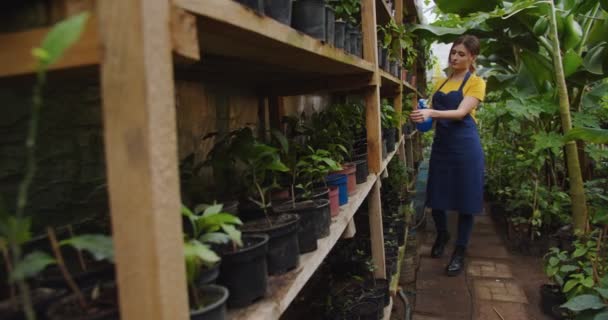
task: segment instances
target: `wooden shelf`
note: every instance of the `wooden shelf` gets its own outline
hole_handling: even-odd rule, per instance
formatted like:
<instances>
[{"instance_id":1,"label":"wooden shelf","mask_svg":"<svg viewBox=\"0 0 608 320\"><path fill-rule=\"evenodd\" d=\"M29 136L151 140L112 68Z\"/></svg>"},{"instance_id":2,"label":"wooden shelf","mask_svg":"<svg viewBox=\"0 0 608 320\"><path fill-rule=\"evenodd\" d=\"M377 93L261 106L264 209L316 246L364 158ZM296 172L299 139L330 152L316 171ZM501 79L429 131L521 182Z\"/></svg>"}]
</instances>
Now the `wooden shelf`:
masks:
<instances>
[{"instance_id":1,"label":"wooden shelf","mask_svg":"<svg viewBox=\"0 0 608 320\"><path fill-rule=\"evenodd\" d=\"M6 77L32 74L36 72L36 62L31 53L32 49L40 45L51 27L38 28L20 32L6 33L0 33L0 41L4 49L0 51L0 77ZM100 60L99 47L99 36L97 30L97 21L93 18L88 21L85 29L79 41L66 51L63 57L56 63L50 66L49 70L65 69L98 65Z\"/></svg>"},{"instance_id":2,"label":"wooden shelf","mask_svg":"<svg viewBox=\"0 0 608 320\"><path fill-rule=\"evenodd\" d=\"M383 0L376 0L377 25L381 25L383 26L387 24L394 17L390 14L392 13L389 9L388 4Z\"/></svg>"},{"instance_id":3,"label":"wooden shelf","mask_svg":"<svg viewBox=\"0 0 608 320\"><path fill-rule=\"evenodd\" d=\"M389 305L385 307L384 311L383 320L389 320L392 312L393 302L392 296L390 299Z\"/></svg>"},{"instance_id":4,"label":"wooden shelf","mask_svg":"<svg viewBox=\"0 0 608 320\"><path fill-rule=\"evenodd\" d=\"M355 195L349 197L349 203L341 207L339 215L333 219L330 229L330 236L318 240L318 246L317 250L300 256L300 266L294 270L282 275L269 277L267 296L262 300L248 307L239 309L229 310L228 319L233 320L258 319L278 319L294 299L333 247L340 237L351 219L369 193L377 179L376 175L369 175L366 182L357 186L357 191Z\"/></svg>"},{"instance_id":5,"label":"wooden shelf","mask_svg":"<svg viewBox=\"0 0 608 320\"><path fill-rule=\"evenodd\" d=\"M396 87L404 83L402 81L388 72L382 69L378 69L381 76L381 83L383 87L386 86L394 86Z\"/></svg>"},{"instance_id":6,"label":"wooden shelf","mask_svg":"<svg viewBox=\"0 0 608 320\"><path fill-rule=\"evenodd\" d=\"M420 97L424 97L424 95L418 91L415 87L406 81L403 81L404 88L412 92L414 92Z\"/></svg>"},{"instance_id":7,"label":"wooden shelf","mask_svg":"<svg viewBox=\"0 0 608 320\"><path fill-rule=\"evenodd\" d=\"M258 65L255 71L256 83L268 80L267 75L275 81L282 81L286 78L302 80L332 76L342 76L373 73L374 68L373 64L298 31L271 18L262 15L249 8L234 1L220 0L175 0L173 4L197 16L199 44L202 53L201 62L208 72L216 72L237 78L248 72L247 66ZM218 60L215 57L220 57L225 62L214 71L212 63ZM209 55L214 57L211 61L205 58Z\"/></svg>"},{"instance_id":8,"label":"wooden shelf","mask_svg":"<svg viewBox=\"0 0 608 320\"><path fill-rule=\"evenodd\" d=\"M378 174L379 175L383 173L386 168L387 168L388 164L396 154L398 152L400 145L404 142L404 138L403 135L395 145L395 150L389 153L388 153L387 157L383 160L381 167L381 169Z\"/></svg>"}]
</instances>

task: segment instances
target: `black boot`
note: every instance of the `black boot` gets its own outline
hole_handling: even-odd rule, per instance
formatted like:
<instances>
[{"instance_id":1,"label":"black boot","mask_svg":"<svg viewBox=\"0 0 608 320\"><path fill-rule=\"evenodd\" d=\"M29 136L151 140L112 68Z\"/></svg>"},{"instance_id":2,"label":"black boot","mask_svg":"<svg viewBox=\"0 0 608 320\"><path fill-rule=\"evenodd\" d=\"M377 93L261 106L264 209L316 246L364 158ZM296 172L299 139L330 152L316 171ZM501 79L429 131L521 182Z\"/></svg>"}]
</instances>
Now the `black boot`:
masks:
<instances>
[{"instance_id":1,"label":"black boot","mask_svg":"<svg viewBox=\"0 0 608 320\"><path fill-rule=\"evenodd\" d=\"M446 244L447 244L450 238L449 232L445 231L440 231L442 232L438 232L437 236L432 248L431 253L431 257L434 258L438 258L442 256L444 252Z\"/></svg>"},{"instance_id":2,"label":"black boot","mask_svg":"<svg viewBox=\"0 0 608 320\"><path fill-rule=\"evenodd\" d=\"M457 276L462 272L465 267L465 259L466 247L457 245L454 251L451 259L449 264L446 269L447 275L450 276Z\"/></svg>"}]
</instances>

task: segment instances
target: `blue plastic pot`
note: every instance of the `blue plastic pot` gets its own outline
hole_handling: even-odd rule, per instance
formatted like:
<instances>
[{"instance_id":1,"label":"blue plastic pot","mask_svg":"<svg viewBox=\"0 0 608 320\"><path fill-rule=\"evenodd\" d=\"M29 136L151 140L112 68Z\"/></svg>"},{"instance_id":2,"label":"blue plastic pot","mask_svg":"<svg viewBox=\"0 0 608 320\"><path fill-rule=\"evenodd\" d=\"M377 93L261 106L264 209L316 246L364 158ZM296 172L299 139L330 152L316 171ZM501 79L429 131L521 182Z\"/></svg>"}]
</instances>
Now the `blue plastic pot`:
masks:
<instances>
[{"instance_id":1,"label":"blue plastic pot","mask_svg":"<svg viewBox=\"0 0 608 320\"><path fill-rule=\"evenodd\" d=\"M348 196L347 179L347 175L343 174L331 174L333 175L328 175L326 179L328 186L337 186L339 190L339 202L340 206L344 205L348 203Z\"/></svg>"}]
</instances>

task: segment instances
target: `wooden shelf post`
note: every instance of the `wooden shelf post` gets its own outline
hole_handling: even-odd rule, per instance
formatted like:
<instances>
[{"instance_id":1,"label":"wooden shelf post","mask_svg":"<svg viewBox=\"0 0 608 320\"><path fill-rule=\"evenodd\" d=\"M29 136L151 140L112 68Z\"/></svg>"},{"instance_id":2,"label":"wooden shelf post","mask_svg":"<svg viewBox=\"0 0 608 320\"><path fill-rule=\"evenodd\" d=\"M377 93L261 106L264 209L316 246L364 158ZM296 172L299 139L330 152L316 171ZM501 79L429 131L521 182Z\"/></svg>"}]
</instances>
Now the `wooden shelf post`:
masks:
<instances>
[{"instance_id":1,"label":"wooden shelf post","mask_svg":"<svg viewBox=\"0 0 608 320\"><path fill-rule=\"evenodd\" d=\"M363 41L363 49L364 59L373 64L375 68L371 86L365 92L366 114L366 123L368 146L368 164L370 172L376 174L380 173L382 164L381 145L380 90L380 74L378 66L377 47L376 14L376 0L361 0L361 6ZM376 268L375 273L375 278L386 278L384 245L380 191L380 184L378 180L374 184L370 192L368 200L372 254L372 258Z\"/></svg>"},{"instance_id":2,"label":"wooden shelf post","mask_svg":"<svg viewBox=\"0 0 608 320\"><path fill-rule=\"evenodd\" d=\"M119 289L121 320L182 320L189 319L181 224L173 73L169 24L170 2L165 0L105 0L96 2L101 36L101 74L105 149L116 264Z\"/></svg>"}]
</instances>

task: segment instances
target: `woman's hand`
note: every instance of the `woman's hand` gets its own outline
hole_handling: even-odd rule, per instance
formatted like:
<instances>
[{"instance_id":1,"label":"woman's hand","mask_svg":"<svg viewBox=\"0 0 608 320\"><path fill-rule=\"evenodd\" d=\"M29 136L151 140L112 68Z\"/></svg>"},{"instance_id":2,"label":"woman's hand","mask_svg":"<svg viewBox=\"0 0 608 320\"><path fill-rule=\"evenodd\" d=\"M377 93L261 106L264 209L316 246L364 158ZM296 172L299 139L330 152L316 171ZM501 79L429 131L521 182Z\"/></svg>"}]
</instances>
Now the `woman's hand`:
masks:
<instances>
[{"instance_id":1,"label":"woman's hand","mask_svg":"<svg viewBox=\"0 0 608 320\"><path fill-rule=\"evenodd\" d=\"M425 121L429 118L431 117L433 109L417 109L419 110L414 110L410 115L411 120L416 123L421 123Z\"/></svg>"}]
</instances>

